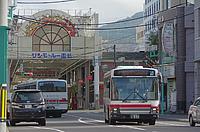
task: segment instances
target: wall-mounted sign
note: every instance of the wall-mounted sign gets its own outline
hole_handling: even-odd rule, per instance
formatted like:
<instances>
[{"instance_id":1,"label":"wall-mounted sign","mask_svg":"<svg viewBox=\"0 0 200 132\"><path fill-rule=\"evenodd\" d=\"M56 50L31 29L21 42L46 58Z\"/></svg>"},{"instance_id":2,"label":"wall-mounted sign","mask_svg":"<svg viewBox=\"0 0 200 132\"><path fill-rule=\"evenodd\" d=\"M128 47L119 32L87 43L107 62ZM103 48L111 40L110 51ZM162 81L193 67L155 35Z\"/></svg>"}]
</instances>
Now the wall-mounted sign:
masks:
<instances>
[{"instance_id":1,"label":"wall-mounted sign","mask_svg":"<svg viewBox=\"0 0 200 132\"><path fill-rule=\"evenodd\" d=\"M71 52L63 52L59 53L49 52L32 52L32 58L35 59L67 59L72 58Z\"/></svg>"}]
</instances>

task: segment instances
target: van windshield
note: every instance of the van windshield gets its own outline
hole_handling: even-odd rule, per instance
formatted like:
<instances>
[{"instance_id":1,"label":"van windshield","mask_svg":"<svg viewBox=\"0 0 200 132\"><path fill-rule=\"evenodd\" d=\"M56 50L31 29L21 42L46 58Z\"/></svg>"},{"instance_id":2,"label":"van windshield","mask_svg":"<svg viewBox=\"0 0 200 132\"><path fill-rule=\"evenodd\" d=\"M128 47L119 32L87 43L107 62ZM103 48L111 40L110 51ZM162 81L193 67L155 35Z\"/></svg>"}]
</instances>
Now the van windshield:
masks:
<instances>
[{"instance_id":1,"label":"van windshield","mask_svg":"<svg viewBox=\"0 0 200 132\"><path fill-rule=\"evenodd\" d=\"M13 98L13 101L17 103L28 103L26 102L34 103L41 102L43 100L42 96L40 92L36 92L30 91L32 92L28 91L30 92L19 91L18 93L17 91Z\"/></svg>"}]
</instances>

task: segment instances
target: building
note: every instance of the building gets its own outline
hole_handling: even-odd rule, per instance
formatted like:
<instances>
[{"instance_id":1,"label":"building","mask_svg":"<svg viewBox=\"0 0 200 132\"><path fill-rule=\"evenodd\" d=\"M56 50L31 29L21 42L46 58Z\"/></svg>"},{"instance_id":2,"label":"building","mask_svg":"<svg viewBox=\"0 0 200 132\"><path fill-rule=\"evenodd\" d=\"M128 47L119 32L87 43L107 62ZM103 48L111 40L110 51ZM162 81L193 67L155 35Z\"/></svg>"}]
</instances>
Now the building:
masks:
<instances>
[{"instance_id":1,"label":"building","mask_svg":"<svg viewBox=\"0 0 200 132\"><path fill-rule=\"evenodd\" d=\"M100 56L101 54L95 51L99 48L96 46L101 45L101 38L93 31L84 29L91 28L96 28L98 21L98 13L92 13L90 10L82 14L70 14L70 12L51 9L47 10L38 11L36 10L19 10L17 15L16 13L11 24L10 37L8 48L9 69L10 73L10 82L11 86L15 84L23 81L28 79L55 78L59 78L67 80L68 84L69 94L68 98L69 102L74 109L84 109L89 108L89 102L90 98L94 98L94 94L90 96L90 91L95 91L95 86L90 84L92 79L91 78L91 72L93 67L92 64L94 56ZM97 75L94 79L96 79Z\"/></svg>"},{"instance_id":2,"label":"building","mask_svg":"<svg viewBox=\"0 0 200 132\"><path fill-rule=\"evenodd\" d=\"M171 6L173 7L165 11L160 12L158 20L159 24L159 30L161 41L159 49L163 52L160 57L161 64L161 70L163 74L165 83L165 97L166 111L177 112L185 112L188 110L189 106L194 99L194 62L193 64L194 56L194 6L190 5L186 6L184 5L178 6L172 5Z\"/></svg>"},{"instance_id":3,"label":"building","mask_svg":"<svg viewBox=\"0 0 200 132\"><path fill-rule=\"evenodd\" d=\"M200 45L199 47L200 41L200 2L199 0L195 0L194 16L195 17L194 22L195 20L195 36L194 34L195 38L194 37L195 41L195 45L194 48L195 48L194 52L195 54L194 58L195 64L195 85L194 94L195 98L199 97L200 95L200 51L199 53L200 49Z\"/></svg>"},{"instance_id":4,"label":"building","mask_svg":"<svg viewBox=\"0 0 200 132\"><path fill-rule=\"evenodd\" d=\"M144 24L146 25L145 28L145 40L149 39L148 38L149 33L152 31L152 32L157 31L157 17L158 13L160 10L160 0L145 0L144 7Z\"/></svg>"}]
</instances>

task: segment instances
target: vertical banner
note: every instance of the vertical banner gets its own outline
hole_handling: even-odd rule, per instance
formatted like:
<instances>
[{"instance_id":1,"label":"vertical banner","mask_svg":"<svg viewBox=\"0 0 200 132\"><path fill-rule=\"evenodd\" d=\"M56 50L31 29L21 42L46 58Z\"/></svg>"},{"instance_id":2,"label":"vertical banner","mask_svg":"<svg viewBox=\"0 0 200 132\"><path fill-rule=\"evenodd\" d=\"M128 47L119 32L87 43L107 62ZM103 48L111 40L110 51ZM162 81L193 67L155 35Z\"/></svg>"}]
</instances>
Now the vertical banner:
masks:
<instances>
[{"instance_id":1,"label":"vertical banner","mask_svg":"<svg viewBox=\"0 0 200 132\"><path fill-rule=\"evenodd\" d=\"M162 44L165 53L169 56L175 56L175 51L174 40L174 36L173 31L174 33L174 27L173 23L164 23L163 29L162 32L162 42L163 46Z\"/></svg>"},{"instance_id":2,"label":"vertical banner","mask_svg":"<svg viewBox=\"0 0 200 132\"><path fill-rule=\"evenodd\" d=\"M1 100L0 107L0 114L1 122L2 122L6 121L7 117L7 90L6 89L2 89L1 87L0 92L0 102Z\"/></svg>"}]
</instances>

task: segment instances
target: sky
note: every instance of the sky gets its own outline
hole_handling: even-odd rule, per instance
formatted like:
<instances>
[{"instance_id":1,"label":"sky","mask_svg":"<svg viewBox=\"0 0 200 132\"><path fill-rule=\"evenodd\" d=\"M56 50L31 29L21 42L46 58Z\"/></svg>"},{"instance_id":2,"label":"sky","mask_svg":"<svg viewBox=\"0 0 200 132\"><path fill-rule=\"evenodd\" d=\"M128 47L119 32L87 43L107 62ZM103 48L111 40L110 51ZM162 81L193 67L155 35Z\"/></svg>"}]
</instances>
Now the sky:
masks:
<instances>
[{"instance_id":1,"label":"sky","mask_svg":"<svg viewBox=\"0 0 200 132\"><path fill-rule=\"evenodd\" d=\"M91 7L92 12L95 12L99 14L99 22L109 22L114 21L128 17L133 15L138 12L143 11L143 6L144 0L76 0L74 1L57 4L52 4L28 5L17 5L17 8L34 9L64 9L75 10L80 11L81 10L85 11L90 9ZM20 2L32 2L30 1L38 2L38 0L17 0ZM40 2L43 1L57 1L55 0L40 0Z\"/></svg>"}]
</instances>

